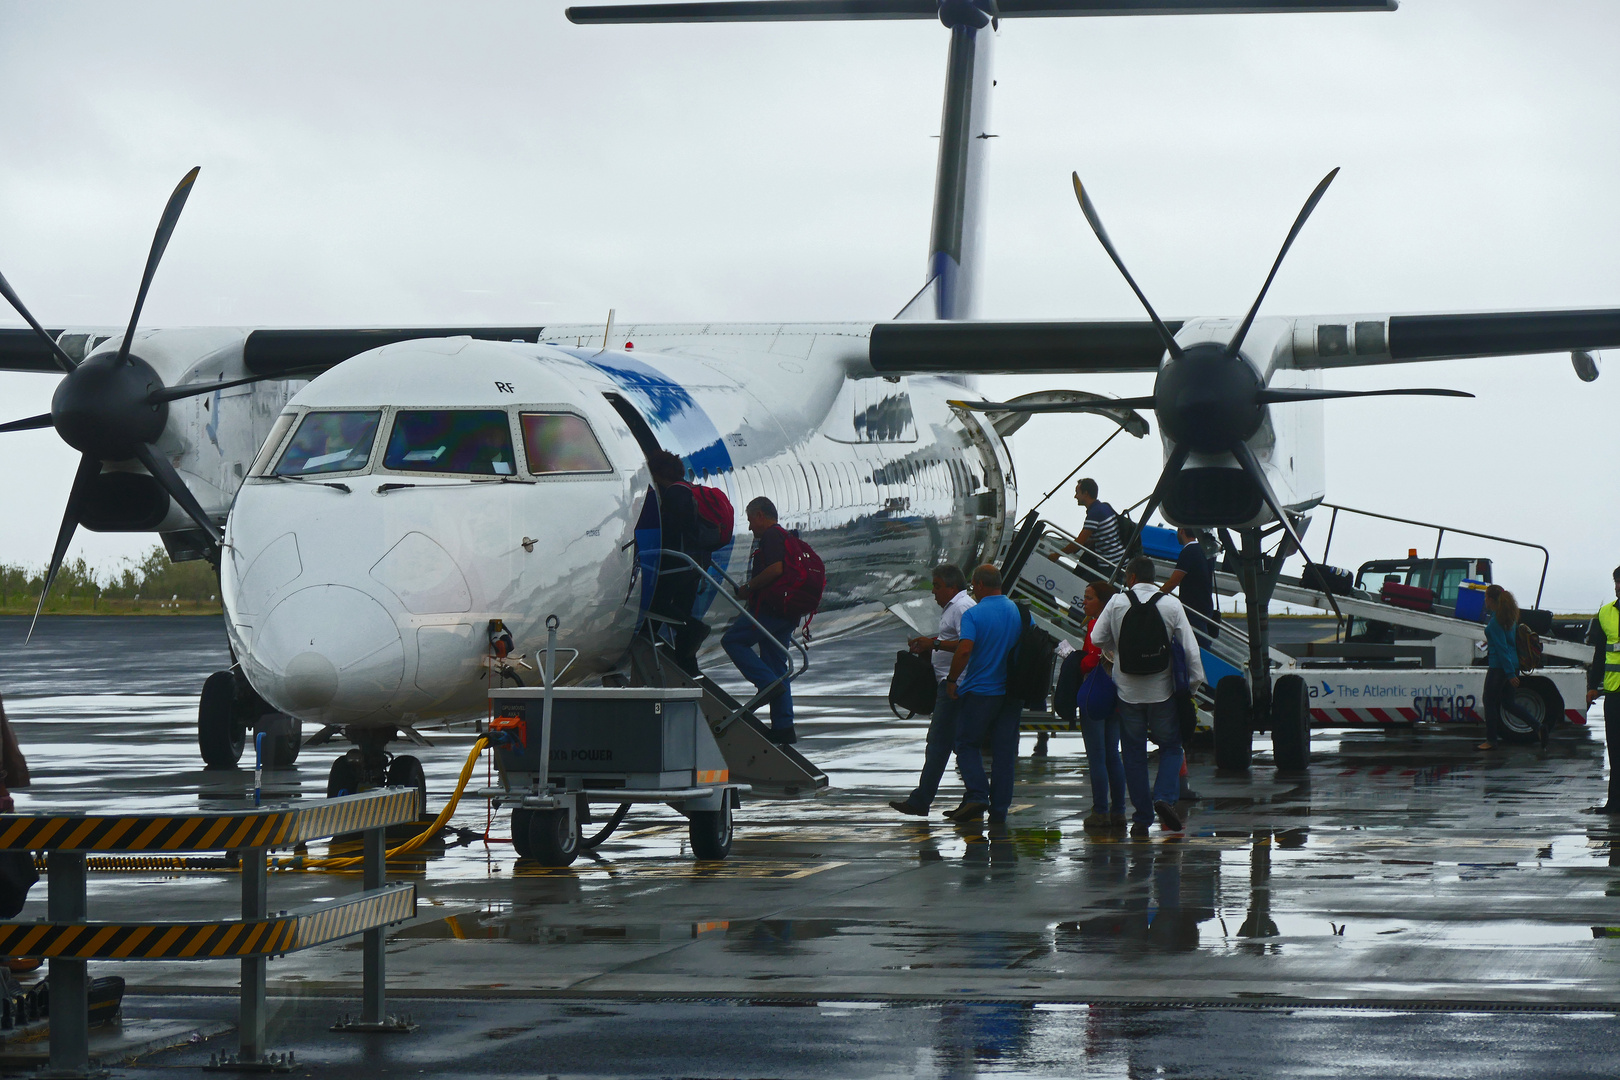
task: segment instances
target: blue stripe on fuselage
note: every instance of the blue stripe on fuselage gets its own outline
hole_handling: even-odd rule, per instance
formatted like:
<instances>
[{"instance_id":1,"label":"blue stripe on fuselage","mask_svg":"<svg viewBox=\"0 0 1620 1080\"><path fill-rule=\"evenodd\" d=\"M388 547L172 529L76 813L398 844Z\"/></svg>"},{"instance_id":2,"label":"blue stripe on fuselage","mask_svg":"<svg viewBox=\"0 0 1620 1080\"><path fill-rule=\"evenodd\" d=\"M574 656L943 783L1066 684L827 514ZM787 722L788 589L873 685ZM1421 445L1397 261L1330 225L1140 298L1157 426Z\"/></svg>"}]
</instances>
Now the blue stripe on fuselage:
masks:
<instances>
[{"instance_id":1,"label":"blue stripe on fuselage","mask_svg":"<svg viewBox=\"0 0 1620 1080\"><path fill-rule=\"evenodd\" d=\"M681 456L693 474L701 476L730 470L733 466L728 450L715 424L687 389L662 372L626 353L610 351L595 353L585 350L565 350L608 376L640 410L663 447Z\"/></svg>"}]
</instances>

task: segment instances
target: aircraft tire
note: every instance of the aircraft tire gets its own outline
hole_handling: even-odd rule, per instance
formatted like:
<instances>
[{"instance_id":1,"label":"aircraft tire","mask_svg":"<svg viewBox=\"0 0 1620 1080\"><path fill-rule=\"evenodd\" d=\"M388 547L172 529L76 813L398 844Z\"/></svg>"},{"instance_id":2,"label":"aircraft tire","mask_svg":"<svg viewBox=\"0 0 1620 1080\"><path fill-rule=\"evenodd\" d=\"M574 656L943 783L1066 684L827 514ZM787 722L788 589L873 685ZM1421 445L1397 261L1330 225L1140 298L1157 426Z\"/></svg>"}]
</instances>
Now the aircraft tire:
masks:
<instances>
[{"instance_id":1,"label":"aircraft tire","mask_svg":"<svg viewBox=\"0 0 1620 1080\"><path fill-rule=\"evenodd\" d=\"M1241 675L1230 675L1221 679L1215 688L1213 718L1213 732L1217 770L1231 772L1248 772L1251 764L1253 735L1250 692L1246 681Z\"/></svg>"},{"instance_id":2,"label":"aircraft tire","mask_svg":"<svg viewBox=\"0 0 1620 1080\"><path fill-rule=\"evenodd\" d=\"M261 757L265 768L284 768L296 763L302 743L302 723L296 718L279 713L268 713L259 718L257 731L266 734Z\"/></svg>"},{"instance_id":3,"label":"aircraft tire","mask_svg":"<svg viewBox=\"0 0 1620 1080\"><path fill-rule=\"evenodd\" d=\"M388 786L414 787L420 792L416 816L420 817L426 812L427 802L427 784L424 769L419 759L412 755L399 755L394 758L388 767L386 781Z\"/></svg>"},{"instance_id":4,"label":"aircraft tire","mask_svg":"<svg viewBox=\"0 0 1620 1080\"><path fill-rule=\"evenodd\" d=\"M566 867L574 861L581 849L578 827L570 827L569 815L566 810L533 810L528 833L532 856L543 865L550 867Z\"/></svg>"},{"instance_id":5,"label":"aircraft tire","mask_svg":"<svg viewBox=\"0 0 1620 1080\"><path fill-rule=\"evenodd\" d=\"M519 859L530 859L534 857L534 853L530 838L531 834L533 811L519 808L511 811L510 828L514 849Z\"/></svg>"},{"instance_id":6,"label":"aircraft tire","mask_svg":"<svg viewBox=\"0 0 1620 1080\"><path fill-rule=\"evenodd\" d=\"M714 861L726 859L731 849L734 833L734 826L729 798L724 801L723 809L715 811L692 811L689 815L689 837L694 857L700 861Z\"/></svg>"},{"instance_id":7,"label":"aircraft tire","mask_svg":"<svg viewBox=\"0 0 1620 1080\"><path fill-rule=\"evenodd\" d=\"M362 785L362 773L358 762L353 759L348 752L334 759L329 774L327 784L327 798L334 798L344 794L354 794L360 792Z\"/></svg>"},{"instance_id":8,"label":"aircraft tire","mask_svg":"<svg viewBox=\"0 0 1620 1080\"><path fill-rule=\"evenodd\" d=\"M1279 773L1302 774L1308 771L1310 746L1309 725L1309 697L1307 687L1302 677L1297 675L1284 675L1277 679L1273 689L1272 706L1272 735L1275 767Z\"/></svg>"},{"instance_id":9,"label":"aircraft tire","mask_svg":"<svg viewBox=\"0 0 1620 1080\"><path fill-rule=\"evenodd\" d=\"M205 683L199 700L198 713L198 739L201 755L207 767L219 769L236 768L247 744L245 729L236 716L235 701L235 677L230 671L218 671L209 676Z\"/></svg>"}]
</instances>

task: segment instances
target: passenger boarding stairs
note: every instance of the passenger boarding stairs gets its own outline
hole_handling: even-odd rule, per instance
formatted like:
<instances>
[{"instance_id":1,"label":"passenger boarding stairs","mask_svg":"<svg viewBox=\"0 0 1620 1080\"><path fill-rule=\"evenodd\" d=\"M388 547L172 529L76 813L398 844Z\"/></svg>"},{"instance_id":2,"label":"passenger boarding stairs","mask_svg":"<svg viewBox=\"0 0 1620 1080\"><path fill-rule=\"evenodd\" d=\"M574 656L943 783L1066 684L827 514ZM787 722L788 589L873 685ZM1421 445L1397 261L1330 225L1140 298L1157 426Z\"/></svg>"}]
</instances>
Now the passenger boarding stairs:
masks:
<instances>
[{"instance_id":1,"label":"passenger boarding stairs","mask_svg":"<svg viewBox=\"0 0 1620 1080\"><path fill-rule=\"evenodd\" d=\"M1080 544L1078 539L1052 524L1041 520L1032 539L1024 539L1029 553L1009 593L1014 600L1028 601L1034 621L1049 633L1079 650L1083 646L1086 618L1082 607L1085 587L1099 575L1082 565L1081 560L1100 567L1108 564ZM1207 686L1199 696L1206 707L1213 703L1208 691L1225 675L1242 674L1248 660L1248 636L1227 621L1201 651ZM1292 666L1292 657L1272 649L1273 661ZM1018 556L1019 541L1015 538L1012 556ZM1073 553L1064 553L1069 546L1079 549ZM1168 572L1160 567L1161 581Z\"/></svg>"},{"instance_id":2,"label":"passenger boarding stairs","mask_svg":"<svg viewBox=\"0 0 1620 1080\"><path fill-rule=\"evenodd\" d=\"M705 675L691 675L675 663L672 650L659 631L659 619L653 615L633 639L630 654L632 680L638 685L701 689L700 704L728 767L730 782L750 784L755 796L788 797L817 794L830 788L827 775L790 746L775 744L768 736L769 728L755 713L766 706L776 684L766 687L747 702L738 702L729 692ZM790 651L786 681L791 682L809 668L808 653L803 639L796 635L791 641L801 663L795 664ZM714 594L734 607L744 618L753 618L734 596L732 592L717 587ZM654 552L650 555L670 554L691 563L691 559L680 552ZM707 571L733 584L717 567ZM775 641L761 631L768 645Z\"/></svg>"},{"instance_id":3,"label":"passenger boarding stairs","mask_svg":"<svg viewBox=\"0 0 1620 1080\"><path fill-rule=\"evenodd\" d=\"M1456 618L1443 611L1426 612L1393 606L1361 590L1329 597L1320 590L1305 585L1299 578L1281 576L1273 590L1273 601L1333 613L1335 609L1345 617L1387 624L1396 628L1396 635L1424 641L1424 666L1470 667L1484 642L1482 623ZM1086 584L1097 574L1087 568L1083 575L1081 559L1095 566L1108 566L1105 560L1079 545L1076 538L1048 522L1038 521L1011 596L1029 601L1037 621L1049 632L1079 648L1085 619L1080 604ZM1249 642L1242 626L1232 619L1223 619L1219 635L1202 652L1208 687L1227 674L1243 674L1248 662ZM1324 643L1268 649L1274 667L1287 669L1299 666L1295 652L1318 658L1336 658L1351 666L1387 652L1410 656L1416 649ZM1591 648L1547 635L1541 636L1545 664L1587 665L1591 659ZM1243 595L1237 575L1217 570L1213 576L1218 602ZM1174 569L1174 561L1155 558L1158 579L1163 582ZM1408 524L1440 529L1432 524L1389 518ZM1368 513L1330 505L1335 512ZM1062 552L1069 545L1080 549L1071 555ZM1521 543L1487 535L1488 540ZM1016 537L1010 559L1018 555ZM1467 535L1467 530L1446 530Z\"/></svg>"}]
</instances>

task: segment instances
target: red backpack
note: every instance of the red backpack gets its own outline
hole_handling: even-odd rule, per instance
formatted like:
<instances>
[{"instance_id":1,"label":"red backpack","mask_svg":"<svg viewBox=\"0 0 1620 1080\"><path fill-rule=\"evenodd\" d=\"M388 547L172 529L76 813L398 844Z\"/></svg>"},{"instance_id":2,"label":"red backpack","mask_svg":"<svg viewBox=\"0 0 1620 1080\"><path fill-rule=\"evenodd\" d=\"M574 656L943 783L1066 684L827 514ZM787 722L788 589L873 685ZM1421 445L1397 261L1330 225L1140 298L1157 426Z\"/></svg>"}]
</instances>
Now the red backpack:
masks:
<instances>
[{"instance_id":1,"label":"red backpack","mask_svg":"<svg viewBox=\"0 0 1620 1080\"><path fill-rule=\"evenodd\" d=\"M735 512L732 504L726 494L718 488L684 482L680 485L687 488L692 494L698 516L702 522L713 528L712 536L704 539L713 539L713 544L705 544L713 551L732 542L734 536Z\"/></svg>"},{"instance_id":2,"label":"red backpack","mask_svg":"<svg viewBox=\"0 0 1620 1080\"><path fill-rule=\"evenodd\" d=\"M826 582L825 568L822 560L807 543L794 534L783 529L785 549L782 574L766 588L760 599L761 609L770 614L784 617L799 618L814 614L819 608Z\"/></svg>"}]
</instances>

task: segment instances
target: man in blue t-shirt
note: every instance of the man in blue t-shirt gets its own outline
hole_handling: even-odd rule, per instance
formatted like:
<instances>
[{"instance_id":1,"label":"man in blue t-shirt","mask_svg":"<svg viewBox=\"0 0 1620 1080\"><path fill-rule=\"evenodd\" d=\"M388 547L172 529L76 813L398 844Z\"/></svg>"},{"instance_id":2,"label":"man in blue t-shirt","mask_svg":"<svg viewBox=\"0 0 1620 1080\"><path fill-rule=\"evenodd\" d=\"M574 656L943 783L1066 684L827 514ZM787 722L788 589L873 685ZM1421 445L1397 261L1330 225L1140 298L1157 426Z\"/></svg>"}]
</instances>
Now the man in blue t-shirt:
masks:
<instances>
[{"instance_id":1,"label":"man in blue t-shirt","mask_svg":"<svg viewBox=\"0 0 1620 1080\"><path fill-rule=\"evenodd\" d=\"M958 702L956 756L965 787L962 805L944 815L960 824L979 820L988 809L991 824L1003 823L1010 806L1018 746L1022 701L1006 694L1010 663L1021 634L1021 616L1016 606L1002 594L1002 579L996 567L986 564L975 569L971 584L976 605L963 613L958 646L951 662L945 688L947 695ZM992 775L987 782L980 748L988 741L992 751Z\"/></svg>"}]
</instances>

